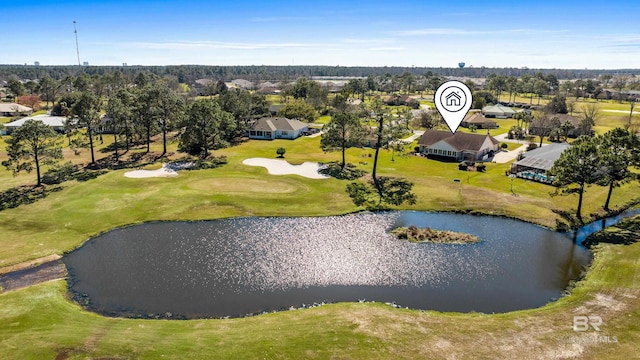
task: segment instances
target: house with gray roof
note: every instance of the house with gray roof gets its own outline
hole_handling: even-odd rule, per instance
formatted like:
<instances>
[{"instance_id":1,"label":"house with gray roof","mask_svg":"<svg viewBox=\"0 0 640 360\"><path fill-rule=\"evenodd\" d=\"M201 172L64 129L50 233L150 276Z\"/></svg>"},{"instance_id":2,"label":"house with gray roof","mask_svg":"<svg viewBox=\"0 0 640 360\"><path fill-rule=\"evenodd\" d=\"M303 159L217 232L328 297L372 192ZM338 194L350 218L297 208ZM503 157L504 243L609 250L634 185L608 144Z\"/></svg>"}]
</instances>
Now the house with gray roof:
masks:
<instances>
[{"instance_id":1,"label":"house with gray roof","mask_svg":"<svg viewBox=\"0 0 640 360\"><path fill-rule=\"evenodd\" d=\"M453 134L448 131L442 131L427 129L418 142L420 153L427 155L428 157L459 161L485 161L498 151L499 142L494 138L488 134L483 135L458 132Z\"/></svg>"},{"instance_id":2,"label":"house with gray roof","mask_svg":"<svg viewBox=\"0 0 640 360\"><path fill-rule=\"evenodd\" d=\"M485 117L501 118L505 119L507 118L511 118L515 115L515 111L509 107L499 104L491 105L483 107L482 112Z\"/></svg>"},{"instance_id":3,"label":"house with gray roof","mask_svg":"<svg viewBox=\"0 0 640 360\"><path fill-rule=\"evenodd\" d=\"M232 84L244 90L250 90L254 88L255 86L253 82L243 79L235 79L231 81Z\"/></svg>"},{"instance_id":4,"label":"house with gray roof","mask_svg":"<svg viewBox=\"0 0 640 360\"><path fill-rule=\"evenodd\" d=\"M309 125L296 119L290 119L282 117L264 117L257 120L252 126L249 132L249 138L254 139L296 139L309 129Z\"/></svg>"},{"instance_id":5,"label":"house with gray roof","mask_svg":"<svg viewBox=\"0 0 640 360\"><path fill-rule=\"evenodd\" d=\"M18 128L22 126L26 121L31 120L40 121L47 125L51 127L56 131L62 133L65 131L65 123L68 118L63 116L54 116L46 114L41 114L30 117L26 117L9 123L4 124L5 129L7 134L10 134Z\"/></svg>"},{"instance_id":6,"label":"house with gray roof","mask_svg":"<svg viewBox=\"0 0 640 360\"><path fill-rule=\"evenodd\" d=\"M5 117L9 117L22 115L22 116L30 114L34 111L32 108L15 103L0 103L0 116Z\"/></svg>"}]
</instances>

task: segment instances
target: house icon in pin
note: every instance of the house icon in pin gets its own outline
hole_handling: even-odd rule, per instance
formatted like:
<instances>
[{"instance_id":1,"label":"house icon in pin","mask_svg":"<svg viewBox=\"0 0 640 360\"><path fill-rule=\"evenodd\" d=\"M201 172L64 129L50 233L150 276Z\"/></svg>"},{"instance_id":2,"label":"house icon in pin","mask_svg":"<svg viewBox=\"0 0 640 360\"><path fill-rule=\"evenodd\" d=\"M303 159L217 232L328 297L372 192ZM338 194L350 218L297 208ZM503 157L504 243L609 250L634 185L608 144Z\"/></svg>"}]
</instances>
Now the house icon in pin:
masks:
<instances>
[{"instance_id":1,"label":"house icon in pin","mask_svg":"<svg viewBox=\"0 0 640 360\"><path fill-rule=\"evenodd\" d=\"M450 94L445 97L446 102L446 106L460 106L461 98L462 97L456 93L458 92L451 92Z\"/></svg>"}]
</instances>

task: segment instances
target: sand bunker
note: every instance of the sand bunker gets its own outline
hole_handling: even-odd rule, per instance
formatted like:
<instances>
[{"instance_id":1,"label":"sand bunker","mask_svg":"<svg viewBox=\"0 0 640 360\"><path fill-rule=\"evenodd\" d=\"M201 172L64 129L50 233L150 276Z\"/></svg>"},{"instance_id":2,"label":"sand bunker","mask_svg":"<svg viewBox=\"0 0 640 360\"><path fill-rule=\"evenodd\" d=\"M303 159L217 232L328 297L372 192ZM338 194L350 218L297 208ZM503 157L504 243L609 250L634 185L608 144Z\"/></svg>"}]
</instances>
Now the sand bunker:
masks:
<instances>
[{"instance_id":1,"label":"sand bunker","mask_svg":"<svg viewBox=\"0 0 640 360\"><path fill-rule=\"evenodd\" d=\"M124 173L124 176L130 178L140 178L163 177L173 177L178 175L177 171L193 166L193 163L173 163L169 164L163 164L161 168L156 170L137 170L131 171Z\"/></svg>"},{"instance_id":2,"label":"sand bunker","mask_svg":"<svg viewBox=\"0 0 640 360\"><path fill-rule=\"evenodd\" d=\"M300 165L293 165L284 160L279 159L257 158L244 159L243 164L251 166L261 166L266 168L269 174L274 175L287 175L292 174L314 179L327 179L329 176L319 173L320 164L316 162L305 162Z\"/></svg>"}]
</instances>

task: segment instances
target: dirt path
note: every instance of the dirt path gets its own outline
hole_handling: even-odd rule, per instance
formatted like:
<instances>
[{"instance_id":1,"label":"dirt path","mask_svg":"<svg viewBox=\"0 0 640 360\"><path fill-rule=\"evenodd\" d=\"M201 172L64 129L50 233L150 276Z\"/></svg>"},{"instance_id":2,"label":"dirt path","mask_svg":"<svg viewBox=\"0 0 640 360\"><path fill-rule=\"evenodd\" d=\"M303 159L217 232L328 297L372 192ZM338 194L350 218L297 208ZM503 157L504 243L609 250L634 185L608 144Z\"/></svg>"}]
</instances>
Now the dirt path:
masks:
<instances>
[{"instance_id":1,"label":"dirt path","mask_svg":"<svg viewBox=\"0 0 640 360\"><path fill-rule=\"evenodd\" d=\"M32 285L48 281L64 278L67 276L66 268L59 255L49 256L18 264L3 268L0 268L0 291L5 292L27 287Z\"/></svg>"}]
</instances>

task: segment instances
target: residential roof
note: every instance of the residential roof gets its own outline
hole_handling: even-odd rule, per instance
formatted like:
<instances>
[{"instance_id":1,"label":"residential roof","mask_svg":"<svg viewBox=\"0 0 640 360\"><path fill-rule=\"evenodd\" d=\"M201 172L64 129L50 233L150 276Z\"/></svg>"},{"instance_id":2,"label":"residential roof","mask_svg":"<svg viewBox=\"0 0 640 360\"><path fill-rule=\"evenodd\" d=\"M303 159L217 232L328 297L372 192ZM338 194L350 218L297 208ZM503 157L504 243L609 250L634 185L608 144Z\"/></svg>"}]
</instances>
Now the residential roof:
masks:
<instances>
[{"instance_id":1,"label":"residential roof","mask_svg":"<svg viewBox=\"0 0 640 360\"><path fill-rule=\"evenodd\" d=\"M15 112L26 112L31 111L34 109L15 103L0 103L0 112L6 113Z\"/></svg>"},{"instance_id":2,"label":"residential roof","mask_svg":"<svg viewBox=\"0 0 640 360\"><path fill-rule=\"evenodd\" d=\"M265 131L288 130L293 131L303 129L309 126L308 124L295 119L290 119L282 117L264 117L256 121L252 127L252 130L261 131Z\"/></svg>"},{"instance_id":3,"label":"residential roof","mask_svg":"<svg viewBox=\"0 0 640 360\"><path fill-rule=\"evenodd\" d=\"M442 140L452 136L451 132L427 129L424 133L420 138L418 142L419 145L430 146Z\"/></svg>"},{"instance_id":4,"label":"residential roof","mask_svg":"<svg viewBox=\"0 0 640 360\"><path fill-rule=\"evenodd\" d=\"M383 103L384 102L388 104L390 103L403 104L409 104L414 102L418 102L419 101L407 95L389 95L383 99Z\"/></svg>"},{"instance_id":5,"label":"residential roof","mask_svg":"<svg viewBox=\"0 0 640 360\"><path fill-rule=\"evenodd\" d=\"M242 88L246 89L250 89L254 87L254 83L250 81L243 79L235 79L230 82Z\"/></svg>"},{"instance_id":6,"label":"residential roof","mask_svg":"<svg viewBox=\"0 0 640 360\"><path fill-rule=\"evenodd\" d=\"M271 87L276 87L280 85L282 83L278 82L274 83L267 81L262 83L261 83L257 86L258 88Z\"/></svg>"},{"instance_id":7,"label":"residential roof","mask_svg":"<svg viewBox=\"0 0 640 360\"><path fill-rule=\"evenodd\" d=\"M483 113L488 113L486 112L493 113L514 114L515 114L515 111L509 107L504 106L500 104L495 104L497 105L493 105L485 106L482 110Z\"/></svg>"},{"instance_id":8,"label":"residential roof","mask_svg":"<svg viewBox=\"0 0 640 360\"><path fill-rule=\"evenodd\" d=\"M496 123L494 120L486 118L482 114L478 112L473 112L475 113L469 113L463 121L464 122L472 124L482 124L491 123L495 124Z\"/></svg>"},{"instance_id":9,"label":"residential roof","mask_svg":"<svg viewBox=\"0 0 640 360\"><path fill-rule=\"evenodd\" d=\"M489 137L493 145L500 143L497 140L489 135L474 134L458 132L452 134L447 131L441 131L429 129L422 135L418 143L419 145L430 146L440 141L444 141L459 151L463 151L467 150L476 151L480 150L487 137Z\"/></svg>"},{"instance_id":10,"label":"residential roof","mask_svg":"<svg viewBox=\"0 0 640 360\"><path fill-rule=\"evenodd\" d=\"M40 115L36 115L31 117L27 117L8 123L4 124L4 126L10 128L14 128L21 127L26 121L30 120L34 120L43 122L43 123L52 127L64 127L64 122L68 119L63 116L54 116L42 114Z\"/></svg>"},{"instance_id":11,"label":"residential roof","mask_svg":"<svg viewBox=\"0 0 640 360\"><path fill-rule=\"evenodd\" d=\"M537 169L547 170L551 169L556 160L558 159L563 151L570 147L570 145L565 143L552 143L532 150L523 154L524 158L514 164Z\"/></svg>"},{"instance_id":12,"label":"residential roof","mask_svg":"<svg viewBox=\"0 0 640 360\"><path fill-rule=\"evenodd\" d=\"M552 117L555 117L562 123L566 122L567 120L571 122L571 123L575 125L579 125L581 121L580 119L575 117L568 114L562 114L556 113L558 114L553 114Z\"/></svg>"}]
</instances>

